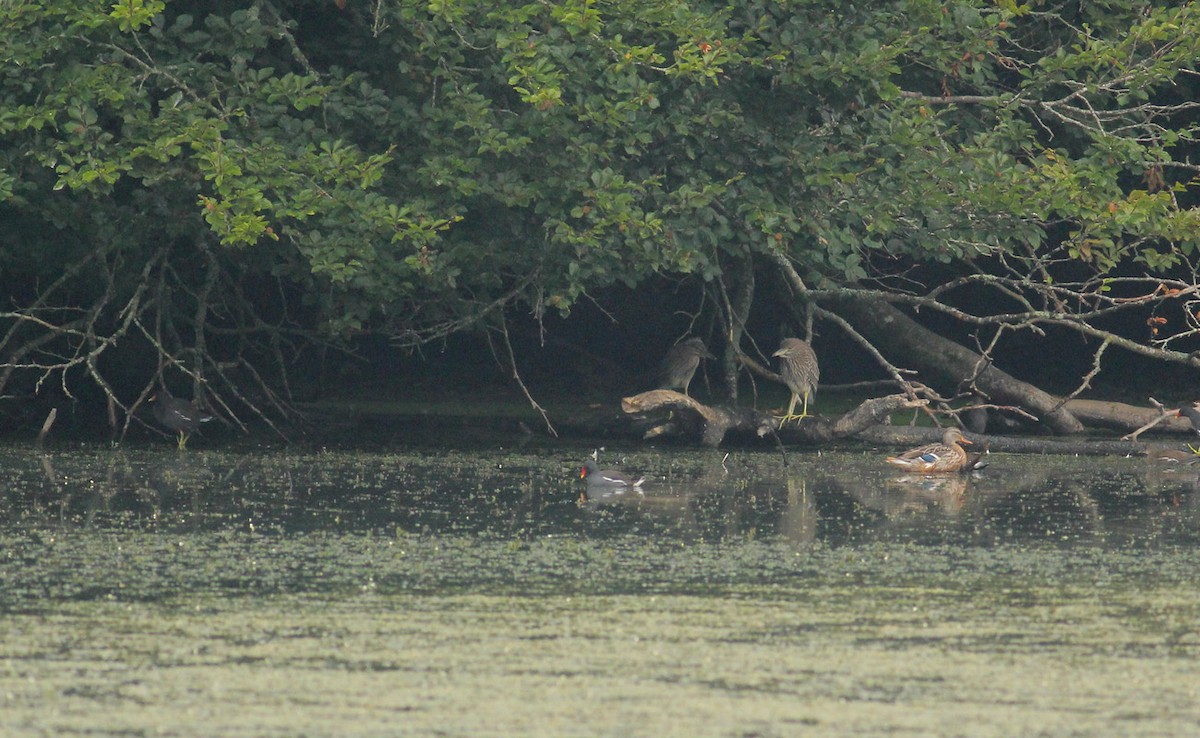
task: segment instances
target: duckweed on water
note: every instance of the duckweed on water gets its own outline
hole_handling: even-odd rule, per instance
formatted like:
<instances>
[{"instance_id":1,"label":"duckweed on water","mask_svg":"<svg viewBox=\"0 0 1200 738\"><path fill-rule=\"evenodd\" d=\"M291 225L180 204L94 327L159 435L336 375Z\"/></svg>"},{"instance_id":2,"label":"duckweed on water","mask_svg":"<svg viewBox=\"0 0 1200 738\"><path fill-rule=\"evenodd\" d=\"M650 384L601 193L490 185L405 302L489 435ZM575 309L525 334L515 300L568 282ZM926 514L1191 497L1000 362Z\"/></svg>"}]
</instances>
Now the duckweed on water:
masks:
<instances>
[{"instance_id":1,"label":"duckweed on water","mask_svg":"<svg viewBox=\"0 0 1200 738\"><path fill-rule=\"evenodd\" d=\"M6 725L13 735L150 732L178 735L746 735L879 735L914 732L930 735L1190 735L1198 723L1195 633L1182 640L1167 620L1196 622L1195 593L1131 587L1084 595L1055 588L1032 590L1039 603L1007 610L948 589L829 586L764 596L747 587L735 595L384 595L365 590L352 596L184 597L151 605L91 601L60 604L53 613L10 616L3 651ZM1124 615L1131 610L1174 614L1145 620Z\"/></svg>"},{"instance_id":2,"label":"duckweed on water","mask_svg":"<svg viewBox=\"0 0 1200 738\"><path fill-rule=\"evenodd\" d=\"M185 538L142 532L121 534L53 537L9 535L0 568L6 586L0 594L0 610L25 611L73 600L164 601L182 592L239 595L314 595L347 596L368 585L381 594L403 593L582 594L685 593L721 596L744 591L802 597L809 588L852 585L858 587L913 586L966 592L994 581L1033 582L1048 587L1133 585L1186 586L1200 562L1200 552L1109 552L1093 549L1075 550L1011 548L962 550L956 548L878 544L848 550L816 546L799 550L786 542L751 542L737 545L695 544L684 548L653 544L634 536L583 543L549 538L514 545L512 541L466 537L408 537L400 541L380 536L312 533L280 537L243 533L199 534Z\"/></svg>"},{"instance_id":3,"label":"duckweed on water","mask_svg":"<svg viewBox=\"0 0 1200 738\"><path fill-rule=\"evenodd\" d=\"M573 466L584 453L232 455L94 451L51 456L11 449L0 456L10 484L0 503L0 687L1 735L351 736L842 735L1188 735L1200 732L1200 545L1196 477L1155 472L1134 461L1025 460L996 476L939 480L898 478L867 455L797 459L785 472L774 455L732 457L725 466L703 453L631 454L626 463L652 474L646 495L616 496L581 504Z\"/></svg>"}]
</instances>

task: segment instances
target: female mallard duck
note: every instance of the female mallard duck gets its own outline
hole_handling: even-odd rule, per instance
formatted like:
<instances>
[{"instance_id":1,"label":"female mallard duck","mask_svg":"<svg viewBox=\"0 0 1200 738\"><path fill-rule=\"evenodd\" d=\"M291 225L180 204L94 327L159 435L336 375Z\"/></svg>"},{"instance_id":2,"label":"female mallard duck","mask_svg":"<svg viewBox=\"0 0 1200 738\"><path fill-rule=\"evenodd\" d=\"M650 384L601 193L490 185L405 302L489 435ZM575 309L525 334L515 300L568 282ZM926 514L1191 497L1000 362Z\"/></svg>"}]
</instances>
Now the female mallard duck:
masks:
<instances>
[{"instance_id":1,"label":"female mallard duck","mask_svg":"<svg viewBox=\"0 0 1200 738\"><path fill-rule=\"evenodd\" d=\"M967 465L968 455L960 444L971 444L958 428L948 428L940 443L929 444L903 452L897 456L887 458L887 462L910 471L925 473L958 472Z\"/></svg>"},{"instance_id":2,"label":"female mallard duck","mask_svg":"<svg viewBox=\"0 0 1200 738\"><path fill-rule=\"evenodd\" d=\"M1147 455L1150 460L1166 466L1188 466L1200 464L1200 451L1190 450L1181 450L1169 448L1152 447L1147 450Z\"/></svg>"}]
</instances>

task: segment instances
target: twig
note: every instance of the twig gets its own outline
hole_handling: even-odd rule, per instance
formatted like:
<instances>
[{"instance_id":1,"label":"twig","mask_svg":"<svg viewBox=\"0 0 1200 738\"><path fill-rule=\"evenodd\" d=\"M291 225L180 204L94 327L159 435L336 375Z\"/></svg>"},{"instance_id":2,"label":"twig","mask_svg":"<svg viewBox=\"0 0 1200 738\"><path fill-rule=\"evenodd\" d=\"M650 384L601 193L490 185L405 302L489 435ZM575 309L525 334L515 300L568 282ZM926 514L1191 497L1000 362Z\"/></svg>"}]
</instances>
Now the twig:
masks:
<instances>
[{"instance_id":1,"label":"twig","mask_svg":"<svg viewBox=\"0 0 1200 738\"><path fill-rule=\"evenodd\" d=\"M1136 441L1142 433L1156 426L1162 422L1174 416L1174 412L1168 412L1162 404L1153 397L1147 398L1151 404L1160 411L1160 415L1148 423L1134 431L1121 437L1122 440Z\"/></svg>"},{"instance_id":2,"label":"twig","mask_svg":"<svg viewBox=\"0 0 1200 738\"><path fill-rule=\"evenodd\" d=\"M506 320L502 316L499 322L499 332L502 338L511 370L512 377L516 382L530 404L541 416L548 432L557 439L558 434L550 419L546 410L535 400L525 384L517 367L515 356L510 339Z\"/></svg>"}]
</instances>

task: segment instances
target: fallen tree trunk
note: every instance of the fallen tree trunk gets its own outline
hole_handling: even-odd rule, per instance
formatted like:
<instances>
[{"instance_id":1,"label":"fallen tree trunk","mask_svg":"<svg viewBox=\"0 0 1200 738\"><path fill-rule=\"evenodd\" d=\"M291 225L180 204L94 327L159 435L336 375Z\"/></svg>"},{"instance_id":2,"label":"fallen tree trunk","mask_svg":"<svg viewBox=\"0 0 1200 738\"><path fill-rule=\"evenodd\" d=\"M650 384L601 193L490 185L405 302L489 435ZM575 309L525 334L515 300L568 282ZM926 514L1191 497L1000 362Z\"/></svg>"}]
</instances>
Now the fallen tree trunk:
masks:
<instances>
[{"instance_id":1,"label":"fallen tree trunk","mask_svg":"<svg viewBox=\"0 0 1200 738\"><path fill-rule=\"evenodd\" d=\"M647 426L643 434L644 439L673 435L697 436L705 446L718 447L730 431L761 437L780 430L778 418L751 408L710 407L676 391L658 389L623 398L622 410ZM819 443L852 436L882 423L892 412L921 406L928 402L897 394L867 400L852 410L833 420L814 415L786 430L788 439Z\"/></svg>"},{"instance_id":2,"label":"fallen tree trunk","mask_svg":"<svg viewBox=\"0 0 1200 738\"><path fill-rule=\"evenodd\" d=\"M975 434L967 434L967 440L972 442L970 451L987 451L999 453L1068 455L1079 456L1143 456L1159 446L1114 438L1105 439L1067 438L1044 436L1006 436ZM868 443L889 447L913 447L939 441L944 433L945 428L898 426L877 426L857 434L857 438Z\"/></svg>"},{"instance_id":3,"label":"fallen tree trunk","mask_svg":"<svg viewBox=\"0 0 1200 738\"><path fill-rule=\"evenodd\" d=\"M1194 433L1190 422L1185 418L1168 415L1164 418L1161 410L1112 401L1075 399L1067 402L1066 407L1075 417L1088 425L1130 431L1157 422L1155 427L1160 430L1175 433Z\"/></svg>"},{"instance_id":4,"label":"fallen tree trunk","mask_svg":"<svg viewBox=\"0 0 1200 738\"><path fill-rule=\"evenodd\" d=\"M759 438L775 432L782 440L792 443L822 444L841 439L854 439L891 449L917 446L940 440L945 429L925 426L888 425L886 420L893 412L924 406L927 400L914 400L899 394L869 399L837 418L811 416L799 423L778 428L779 418L751 408L733 408L709 406L672 390L652 390L622 399L622 410L645 428L642 438L691 437L710 447L718 447L730 433ZM1161 445L1143 443L1127 438L1091 439L968 434L974 451L1028 454L1142 456L1163 450ZM1192 434L1189 423L1169 416L1160 424L1166 432ZM1090 414L1099 411L1101 403L1094 401L1074 401ZM1131 417L1153 417L1157 414L1146 409L1127 406L1140 412Z\"/></svg>"},{"instance_id":5,"label":"fallen tree trunk","mask_svg":"<svg viewBox=\"0 0 1200 738\"><path fill-rule=\"evenodd\" d=\"M1061 400L996 368L975 352L927 329L895 307L883 301L855 298L832 301L829 307L847 320L881 352L889 357L894 363L903 362L925 375L939 378L956 386L973 376L975 386L995 404L1021 407L1058 435L1082 432L1084 426L1064 405Z\"/></svg>"}]
</instances>

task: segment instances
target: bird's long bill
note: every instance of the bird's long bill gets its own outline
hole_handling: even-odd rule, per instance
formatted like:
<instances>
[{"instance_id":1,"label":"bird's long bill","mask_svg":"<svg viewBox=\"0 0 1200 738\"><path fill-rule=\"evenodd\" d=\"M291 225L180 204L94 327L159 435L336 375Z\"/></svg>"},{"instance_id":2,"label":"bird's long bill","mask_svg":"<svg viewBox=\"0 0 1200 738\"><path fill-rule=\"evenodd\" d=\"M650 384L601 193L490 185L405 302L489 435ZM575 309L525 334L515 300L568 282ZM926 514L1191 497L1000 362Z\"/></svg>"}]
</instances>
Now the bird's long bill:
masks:
<instances>
[{"instance_id":1,"label":"bird's long bill","mask_svg":"<svg viewBox=\"0 0 1200 738\"><path fill-rule=\"evenodd\" d=\"M973 442L965 438L961 438L960 443L971 445Z\"/></svg>"},{"instance_id":2,"label":"bird's long bill","mask_svg":"<svg viewBox=\"0 0 1200 738\"><path fill-rule=\"evenodd\" d=\"M786 351L786 349L781 349L772 354L773 357L780 357L785 355Z\"/></svg>"}]
</instances>

